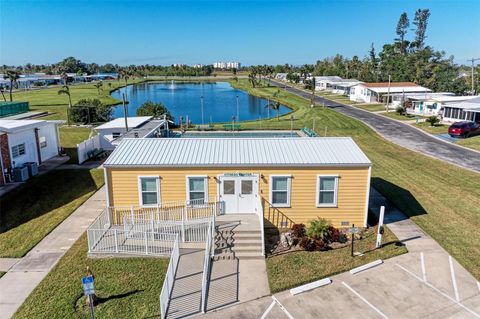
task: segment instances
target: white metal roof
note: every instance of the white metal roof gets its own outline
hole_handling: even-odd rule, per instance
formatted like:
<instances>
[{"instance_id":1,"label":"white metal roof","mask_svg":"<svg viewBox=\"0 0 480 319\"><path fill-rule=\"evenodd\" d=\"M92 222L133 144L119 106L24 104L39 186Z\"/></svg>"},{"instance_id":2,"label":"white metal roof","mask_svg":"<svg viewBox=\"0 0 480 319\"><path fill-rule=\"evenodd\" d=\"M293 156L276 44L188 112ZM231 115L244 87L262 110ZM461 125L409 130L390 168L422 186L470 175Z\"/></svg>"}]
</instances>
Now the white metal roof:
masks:
<instances>
[{"instance_id":1,"label":"white metal roof","mask_svg":"<svg viewBox=\"0 0 480 319\"><path fill-rule=\"evenodd\" d=\"M49 121L41 120L0 120L0 131L11 133L27 129L38 127L45 125L49 123ZM53 123L56 124L58 123Z\"/></svg>"},{"instance_id":2,"label":"white metal roof","mask_svg":"<svg viewBox=\"0 0 480 319\"><path fill-rule=\"evenodd\" d=\"M96 127L95 130L110 129L121 128L125 128L125 119L123 118L118 118L113 120ZM135 128L150 120L153 116L141 116L137 117L127 117L127 121L129 129L130 128Z\"/></svg>"},{"instance_id":3,"label":"white metal roof","mask_svg":"<svg viewBox=\"0 0 480 319\"><path fill-rule=\"evenodd\" d=\"M314 137L310 138L158 138L124 139L106 161L103 166L110 167L207 167L215 166L226 167L290 166L294 167L303 166L370 166L371 162L353 140L349 137Z\"/></svg>"},{"instance_id":4,"label":"white metal roof","mask_svg":"<svg viewBox=\"0 0 480 319\"><path fill-rule=\"evenodd\" d=\"M459 108L463 109L467 111L476 112L480 112L480 96L474 96L473 98L463 102L457 103L453 103L448 105L448 107Z\"/></svg>"}]
</instances>

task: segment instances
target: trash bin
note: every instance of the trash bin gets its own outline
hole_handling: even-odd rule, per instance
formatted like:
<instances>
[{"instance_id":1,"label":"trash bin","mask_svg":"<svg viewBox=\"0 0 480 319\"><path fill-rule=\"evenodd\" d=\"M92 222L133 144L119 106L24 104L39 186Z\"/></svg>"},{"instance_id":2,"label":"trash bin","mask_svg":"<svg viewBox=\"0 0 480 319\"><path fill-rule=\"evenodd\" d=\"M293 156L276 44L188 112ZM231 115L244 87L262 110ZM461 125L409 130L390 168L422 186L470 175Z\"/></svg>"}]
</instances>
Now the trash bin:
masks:
<instances>
[{"instance_id":1,"label":"trash bin","mask_svg":"<svg viewBox=\"0 0 480 319\"><path fill-rule=\"evenodd\" d=\"M26 162L24 165L27 167L28 171L28 173L30 177L35 176L38 174L38 164L35 162Z\"/></svg>"}]
</instances>

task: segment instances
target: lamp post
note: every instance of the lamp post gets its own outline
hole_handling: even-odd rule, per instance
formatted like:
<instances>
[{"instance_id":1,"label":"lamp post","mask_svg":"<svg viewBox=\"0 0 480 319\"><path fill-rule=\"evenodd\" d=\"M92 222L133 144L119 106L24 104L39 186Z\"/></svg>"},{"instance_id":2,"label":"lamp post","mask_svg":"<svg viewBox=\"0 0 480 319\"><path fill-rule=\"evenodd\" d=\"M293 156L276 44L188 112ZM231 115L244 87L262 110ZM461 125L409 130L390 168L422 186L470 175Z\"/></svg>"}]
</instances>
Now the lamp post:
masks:
<instances>
[{"instance_id":1,"label":"lamp post","mask_svg":"<svg viewBox=\"0 0 480 319\"><path fill-rule=\"evenodd\" d=\"M236 101L237 113L236 115L237 121L240 121L239 114L239 97L237 93L236 97Z\"/></svg>"},{"instance_id":2,"label":"lamp post","mask_svg":"<svg viewBox=\"0 0 480 319\"><path fill-rule=\"evenodd\" d=\"M292 115L290 116L291 126L291 136L293 136L293 126L294 116Z\"/></svg>"},{"instance_id":3,"label":"lamp post","mask_svg":"<svg viewBox=\"0 0 480 319\"><path fill-rule=\"evenodd\" d=\"M203 126L204 123L204 112L203 108L204 110L203 105L203 95L200 97L201 101L201 122Z\"/></svg>"}]
</instances>

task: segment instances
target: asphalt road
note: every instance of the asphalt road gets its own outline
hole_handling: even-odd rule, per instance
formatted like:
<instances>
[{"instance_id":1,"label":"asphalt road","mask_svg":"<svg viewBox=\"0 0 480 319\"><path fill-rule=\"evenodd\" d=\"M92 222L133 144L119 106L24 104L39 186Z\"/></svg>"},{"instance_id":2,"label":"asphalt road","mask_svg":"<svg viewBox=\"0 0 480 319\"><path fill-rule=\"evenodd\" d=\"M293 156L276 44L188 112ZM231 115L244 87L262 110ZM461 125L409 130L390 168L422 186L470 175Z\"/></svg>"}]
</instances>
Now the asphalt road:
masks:
<instances>
[{"instance_id":1,"label":"asphalt road","mask_svg":"<svg viewBox=\"0 0 480 319\"><path fill-rule=\"evenodd\" d=\"M381 136L390 141L401 146L456 165L461 167L480 172L480 153L460 147L454 144L444 141L438 139L415 128L408 124L402 123L364 110L316 96L316 103L324 105L338 112L362 121L375 129ZM311 94L298 89L286 86L287 91L310 100ZM270 81L272 85L285 88L285 85Z\"/></svg>"}]
</instances>

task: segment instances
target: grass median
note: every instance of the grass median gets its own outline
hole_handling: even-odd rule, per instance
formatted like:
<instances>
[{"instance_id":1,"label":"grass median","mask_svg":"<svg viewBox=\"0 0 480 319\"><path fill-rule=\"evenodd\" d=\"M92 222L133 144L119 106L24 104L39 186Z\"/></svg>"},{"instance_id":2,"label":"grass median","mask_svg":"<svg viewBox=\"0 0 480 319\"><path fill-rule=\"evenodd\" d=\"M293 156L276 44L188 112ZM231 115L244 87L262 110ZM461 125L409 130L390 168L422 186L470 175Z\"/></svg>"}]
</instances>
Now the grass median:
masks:
<instances>
[{"instance_id":1,"label":"grass median","mask_svg":"<svg viewBox=\"0 0 480 319\"><path fill-rule=\"evenodd\" d=\"M355 241L355 252L363 253L362 256L351 257L351 246L347 246L342 248L321 252L296 251L277 256L273 256L266 259L268 277L271 293L275 293L314 281L341 273L378 259L387 259L407 252L406 247L402 244L398 243L398 240L392 232L386 226L383 240L384 246L375 250L376 234L371 230L365 233L365 239Z\"/></svg>"},{"instance_id":2,"label":"grass median","mask_svg":"<svg viewBox=\"0 0 480 319\"><path fill-rule=\"evenodd\" d=\"M81 205L103 185L103 170L95 169L91 170L83 169L57 169L35 177L0 198L0 219L1 223L0 234L0 257L22 257Z\"/></svg>"},{"instance_id":3,"label":"grass median","mask_svg":"<svg viewBox=\"0 0 480 319\"><path fill-rule=\"evenodd\" d=\"M168 264L169 259L151 258L117 258L93 259L87 257L87 243L85 233L73 246L39 285L35 289L12 318L18 319L23 318L53 319L74 318L89 318L81 283L81 279L85 274L88 265L95 275L95 286L99 303L96 309L96 318L159 318L159 296Z\"/></svg>"}]
</instances>

